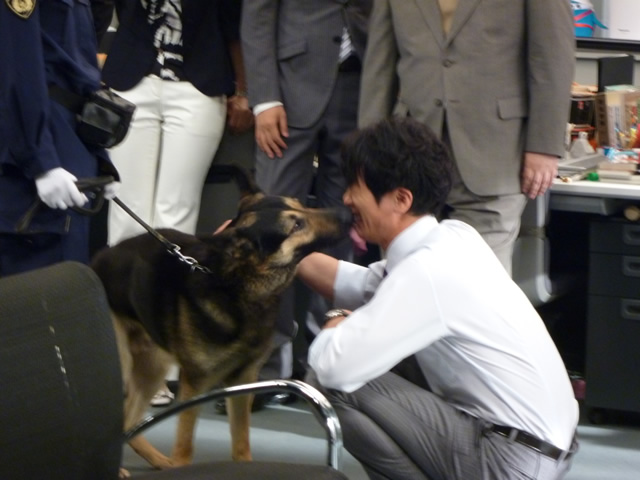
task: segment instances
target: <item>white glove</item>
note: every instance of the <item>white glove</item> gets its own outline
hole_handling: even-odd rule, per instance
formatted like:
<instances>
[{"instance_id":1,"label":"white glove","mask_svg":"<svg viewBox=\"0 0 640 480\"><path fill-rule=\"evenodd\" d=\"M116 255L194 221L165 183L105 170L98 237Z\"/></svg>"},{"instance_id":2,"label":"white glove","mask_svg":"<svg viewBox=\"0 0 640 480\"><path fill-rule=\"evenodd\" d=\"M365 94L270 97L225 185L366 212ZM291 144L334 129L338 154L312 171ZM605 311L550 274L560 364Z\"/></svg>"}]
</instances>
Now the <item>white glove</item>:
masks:
<instances>
[{"instance_id":1,"label":"white glove","mask_svg":"<svg viewBox=\"0 0 640 480\"><path fill-rule=\"evenodd\" d=\"M120 182L115 181L105 185L103 188L103 195L106 200L111 200L116 197L118 193L121 186Z\"/></svg>"},{"instance_id":2,"label":"white glove","mask_svg":"<svg viewBox=\"0 0 640 480\"><path fill-rule=\"evenodd\" d=\"M79 191L75 183L77 179L74 175L61 167L57 167L48 171L36 178L35 181L38 195L41 201L51 208L64 210L74 206L80 207L89 201L87 197Z\"/></svg>"}]
</instances>

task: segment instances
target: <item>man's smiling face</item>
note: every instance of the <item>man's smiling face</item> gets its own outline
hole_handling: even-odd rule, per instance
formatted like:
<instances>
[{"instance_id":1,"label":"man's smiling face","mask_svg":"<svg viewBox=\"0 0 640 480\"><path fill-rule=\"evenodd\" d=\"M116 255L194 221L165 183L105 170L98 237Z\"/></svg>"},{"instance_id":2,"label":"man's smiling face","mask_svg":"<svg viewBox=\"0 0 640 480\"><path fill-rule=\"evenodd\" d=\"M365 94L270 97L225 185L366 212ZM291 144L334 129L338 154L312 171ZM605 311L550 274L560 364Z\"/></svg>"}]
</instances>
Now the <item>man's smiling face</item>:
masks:
<instances>
[{"instance_id":1,"label":"man's smiling face","mask_svg":"<svg viewBox=\"0 0 640 480\"><path fill-rule=\"evenodd\" d=\"M360 176L355 184L348 186L343 196L343 201L346 206L350 208L354 216L354 228L359 235L366 240L372 243L385 246L390 218L393 211L393 192L389 192L381 197L379 204Z\"/></svg>"}]
</instances>

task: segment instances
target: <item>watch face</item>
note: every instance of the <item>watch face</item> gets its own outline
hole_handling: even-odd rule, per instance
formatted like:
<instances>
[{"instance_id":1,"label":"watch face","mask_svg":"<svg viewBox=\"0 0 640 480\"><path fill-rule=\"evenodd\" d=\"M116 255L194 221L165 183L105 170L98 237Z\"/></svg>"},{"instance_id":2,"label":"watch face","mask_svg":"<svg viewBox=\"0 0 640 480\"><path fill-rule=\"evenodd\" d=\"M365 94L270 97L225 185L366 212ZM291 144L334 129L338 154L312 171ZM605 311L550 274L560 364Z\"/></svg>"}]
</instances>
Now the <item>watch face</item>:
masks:
<instances>
[{"instance_id":1,"label":"watch face","mask_svg":"<svg viewBox=\"0 0 640 480\"><path fill-rule=\"evenodd\" d=\"M335 309L328 311L323 317L327 320L342 316L346 317L348 315L347 312L341 309Z\"/></svg>"}]
</instances>

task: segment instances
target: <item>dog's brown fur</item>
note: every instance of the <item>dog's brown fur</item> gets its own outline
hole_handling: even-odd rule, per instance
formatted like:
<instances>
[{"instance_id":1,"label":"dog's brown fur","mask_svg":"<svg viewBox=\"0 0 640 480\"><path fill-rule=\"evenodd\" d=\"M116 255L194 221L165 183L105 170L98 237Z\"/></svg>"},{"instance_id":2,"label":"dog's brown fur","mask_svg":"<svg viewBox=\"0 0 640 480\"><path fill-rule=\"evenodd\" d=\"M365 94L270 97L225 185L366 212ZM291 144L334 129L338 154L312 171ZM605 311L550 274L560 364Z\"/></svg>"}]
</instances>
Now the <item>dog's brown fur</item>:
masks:
<instances>
[{"instance_id":1,"label":"dog's brown fur","mask_svg":"<svg viewBox=\"0 0 640 480\"><path fill-rule=\"evenodd\" d=\"M125 395L125 431L140 421L152 397L161 387L170 365L175 362L180 366L179 400L184 400L218 385L232 385L255 381L260 368L271 351L271 341L281 293L292 282L298 262L308 253L345 237L351 220L342 211L304 208L297 200L283 197L270 197L259 193L251 181L247 178L241 183L248 190L241 200L238 215L226 229L217 235L193 236L170 230L159 230L169 241L180 246L182 255L194 258L210 272L192 271L189 265L170 254L162 243L147 233L99 252L91 264L104 284L114 319L122 366ZM155 467L162 468L190 463L193 453L193 435L198 409L190 409L180 415L172 458L165 457L140 435L129 443L144 458ZM232 446L232 459L250 461L249 426L251 399L245 396L237 396L227 400Z\"/></svg>"}]
</instances>

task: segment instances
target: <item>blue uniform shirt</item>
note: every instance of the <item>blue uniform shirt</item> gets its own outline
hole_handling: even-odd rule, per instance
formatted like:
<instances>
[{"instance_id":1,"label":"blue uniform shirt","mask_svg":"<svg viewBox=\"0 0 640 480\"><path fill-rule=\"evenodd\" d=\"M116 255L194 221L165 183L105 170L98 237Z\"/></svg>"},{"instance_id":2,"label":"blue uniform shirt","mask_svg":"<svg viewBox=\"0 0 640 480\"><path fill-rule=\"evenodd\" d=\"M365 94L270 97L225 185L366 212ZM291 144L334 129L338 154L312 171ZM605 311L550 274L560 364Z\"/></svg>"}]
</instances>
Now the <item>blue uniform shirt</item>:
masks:
<instances>
[{"instance_id":1,"label":"blue uniform shirt","mask_svg":"<svg viewBox=\"0 0 640 480\"><path fill-rule=\"evenodd\" d=\"M76 115L49 98L48 86L57 85L74 93L85 96L99 88L100 78L96 55L97 47L89 0L27 0L26 4L34 8L21 16L10 8L14 1L0 3L0 63L2 70L0 77L0 232L13 233L17 223L37 197L34 178L53 168L62 167L79 178L97 176L101 170L115 174L104 150L86 145L76 136ZM67 212L42 207L31 223L31 232L67 233L72 216Z\"/></svg>"}]
</instances>

